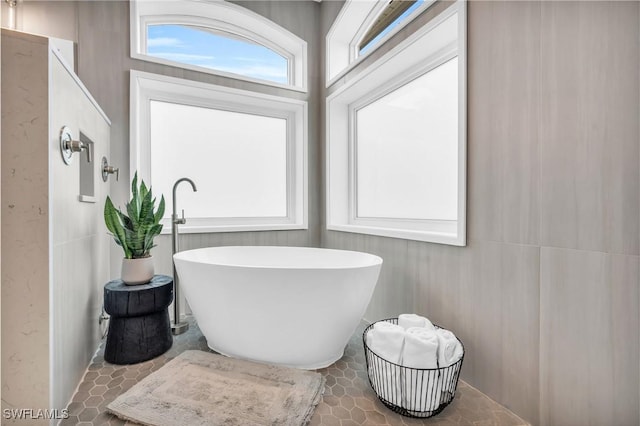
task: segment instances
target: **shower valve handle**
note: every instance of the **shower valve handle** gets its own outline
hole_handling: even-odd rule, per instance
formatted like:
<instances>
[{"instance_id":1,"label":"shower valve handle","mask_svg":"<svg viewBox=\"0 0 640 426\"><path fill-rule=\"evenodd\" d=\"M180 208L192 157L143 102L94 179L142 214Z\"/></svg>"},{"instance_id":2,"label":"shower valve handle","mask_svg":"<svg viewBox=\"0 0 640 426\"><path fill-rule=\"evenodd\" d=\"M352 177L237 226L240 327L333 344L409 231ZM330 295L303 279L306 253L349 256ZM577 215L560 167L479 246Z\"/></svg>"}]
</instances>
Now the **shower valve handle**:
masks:
<instances>
[{"instance_id":1,"label":"shower valve handle","mask_svg":"<svg viewBox=\"0 0 640 426\"><path fill-rule=\"evenodd\" d=\"M119 181L119 168L117 168L113 166L108 164L106 157L102 157L102 178L105 183L106 181L107 183L108 175L113 174L117 175L116 176L116 180Z\"/></svg>"},{"instance_id":2,"label":"shower valve handle","mask_svg":"<svg viewBox=\"0 0 640 426\"><path fill-rule=\"evenodd\" d=\"M84 150L87 156L87 162L92 162L92 156L91 145L87 143L81 141L73 140L67 140L65 143L64 148L72 152L80 152Z\"/></svg>"},{"instance_id":3,"label":"shower valve handle","mask_svg":"<svg viewBox=\"0 0 640 426\"><path fill-rule=\"evenodd\" d=\"M75 152L85 151L87 158L87 162L91 163L93 159L91 143L85 142L78 140L74 140L70 128L67 126L63 126L60 131L59 139L60 151L65 164L70 165L72 161L72 154Z\"/></svg>"}]
</instances>

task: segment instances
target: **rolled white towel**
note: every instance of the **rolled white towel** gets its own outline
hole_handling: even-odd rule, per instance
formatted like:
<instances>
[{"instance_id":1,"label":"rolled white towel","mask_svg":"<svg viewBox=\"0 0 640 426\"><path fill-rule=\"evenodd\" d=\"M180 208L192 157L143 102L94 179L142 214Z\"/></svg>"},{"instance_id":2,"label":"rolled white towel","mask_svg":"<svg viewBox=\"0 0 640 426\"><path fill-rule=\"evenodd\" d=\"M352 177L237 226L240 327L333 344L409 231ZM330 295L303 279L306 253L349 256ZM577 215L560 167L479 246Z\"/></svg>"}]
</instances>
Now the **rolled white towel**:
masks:
<instances>
[{"instance_id":1,"label":"rolled white towel","mask_svg":"<svg viewBox=\"0 0 640 426\"><path fill-rule=\"evenodd\" d=\"M460 360L463 354L463 349L461 343L451 331L444 329L437 329L436 332L438 336L439 342L438 359L440 368L447 367L455 363Z\"/></svg>"},{"instance_id":2,"label":"rolled white towel","mask_svg":"<svg viewBox=\"0 0 640 426\"><path fill-rule=\"evenodd\" d=\"M401 326L385 321L381 321L374 324L372 328L367 334L367 343L370 349L385 360L398 364L400 363L405 336L405 331Z\"/></svg>"},{"instance_id":3,"label":"rolled white towel","mask_svg":"<svg viewBox=\"0 0 640 426\"><path fill-rule=\"evenodd\" d=\"M425 317L414 314L401 314L398 318L398 325L407 330L413 327L421 327L426 328L430 330L435 330L435 328L429 319Z\"/></svg>"},{"instance_id":4,"label":"rolled white towel","mask_svg":"<svg viewBox=\"0 0 640 426\"><path fill-rule=\"evenodd\" d=\"M439 339L436 332L423 327L413 327L406 330L405 342L403 351L402 362L403 366L421 370L404 369L402 377L403 395L402 407L408 410L417 412L432 411L439 407L441 399L441 383L438 370L438 357Z\"/></svg>"},{"instance_id":5,"label":"rolled white towel","mask_svg":"<svg viewBox=\"0 0 640 426\"><path fill-rule=\"evenodd\" d=\"M437 363L438 357L439 337L435 331L427 329L423 327L412 327L406 330L404 347L402 357L402 365L407 367L423 369L439 368Z\"/></svg>"},{"instance_id":6,"label":"rolled white towel","mask_svg":"<svg viewBox=\"0 0 640 426\"><path fill-rule=\"evenodd\" d=\"M395 405L400 405L401 401L401 374L399 365L392 364L400 364L406 331L400 326L385 321L381 321L374 324L367 334L366 338L368 347L384 360L372 356L369 361L374 373L371 381L373 387L377 394L389 402Z\"/></svg>"}]
</instances>

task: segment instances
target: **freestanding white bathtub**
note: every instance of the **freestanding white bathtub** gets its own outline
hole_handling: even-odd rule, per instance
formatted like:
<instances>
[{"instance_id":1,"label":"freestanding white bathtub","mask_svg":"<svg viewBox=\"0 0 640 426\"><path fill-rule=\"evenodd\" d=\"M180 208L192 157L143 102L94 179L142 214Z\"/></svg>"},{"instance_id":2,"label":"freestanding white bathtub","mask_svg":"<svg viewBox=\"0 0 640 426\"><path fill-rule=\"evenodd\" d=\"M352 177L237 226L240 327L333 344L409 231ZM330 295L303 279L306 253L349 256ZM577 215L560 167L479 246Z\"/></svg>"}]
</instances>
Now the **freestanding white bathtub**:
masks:
<instances>
[{"instance_id":1,"label":"freestanding white bathtub","mask_svg":"<svg viewBox=\"0 0 640 426\"><path fill-rule=\"evenodd\" d=\"M342 357L346 344L358 325L370 301L381 269L382 259L374 255L351 251L296 247L244 246L230 246L189 250L175 254L174 259L182 291L210 348L219 353L238 358L304 369L316 369L328 366Z\"/></svg>"}]
</instances>

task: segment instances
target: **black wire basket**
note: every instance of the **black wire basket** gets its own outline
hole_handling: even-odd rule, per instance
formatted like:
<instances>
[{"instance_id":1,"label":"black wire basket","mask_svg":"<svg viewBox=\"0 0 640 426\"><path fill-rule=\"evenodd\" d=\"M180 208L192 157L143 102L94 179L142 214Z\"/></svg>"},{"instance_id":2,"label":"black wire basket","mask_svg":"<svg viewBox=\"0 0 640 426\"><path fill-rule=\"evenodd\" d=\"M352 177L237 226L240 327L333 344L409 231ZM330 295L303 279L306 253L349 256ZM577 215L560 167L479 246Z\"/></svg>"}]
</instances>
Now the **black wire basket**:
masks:
<instances>
[{"instance_id":1,"label":"black wire basket","mask_svg":"<svg viewBox=\"0 0 640 426\"><path fill-rule=\"evenodd\" d=\"M363 341L368 377L374 391L383 404L393 411L407 417L424 418L432 417L440 412L454 400L464 355L464 345L462 357L455 363L446 367L431 369L422 369L407 367L388 361L377 354L368 347L366 336L375 323L366 328L363 334ZM382 321L398 324L398 318L390 318Z\"/></svg>"}]
</instances>

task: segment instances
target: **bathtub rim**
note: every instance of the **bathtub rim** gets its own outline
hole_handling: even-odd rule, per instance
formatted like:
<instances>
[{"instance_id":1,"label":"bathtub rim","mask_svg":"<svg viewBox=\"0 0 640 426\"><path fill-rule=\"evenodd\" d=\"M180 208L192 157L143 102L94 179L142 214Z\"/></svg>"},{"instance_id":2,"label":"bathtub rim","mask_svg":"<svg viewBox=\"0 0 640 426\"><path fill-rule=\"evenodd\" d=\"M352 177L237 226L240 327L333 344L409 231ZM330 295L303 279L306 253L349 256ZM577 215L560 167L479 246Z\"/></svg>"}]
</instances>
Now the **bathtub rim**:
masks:
<instances>
[{"instance_id":1,"label":"bathtub rim","mask_svg":"<svg viewBox=\"0 0 640 426\"><path fill-rule=\"evenodd\" d=\"M381 267L384 261L380 256L362 251L300 246L276 246L266 245L262 246L254 245L241 246L237 245L230 246L212 246L186 250L175 253L172 257L174 262L177 260L189 263L215 266L219 267L240 268L270 270L298 270L302 271L323 270L351 270L375 267ZM373 260L370 263L357 265L332 265L328 264L324 266L314 265L262 265L242 264L227 262L216 262L211 259L207 259L207 261L197 260L187 258L188 254L194 252L229 248L233 249L242 248L281 249L295 249L354 253Z\"/></svg>"}]
</instances>

